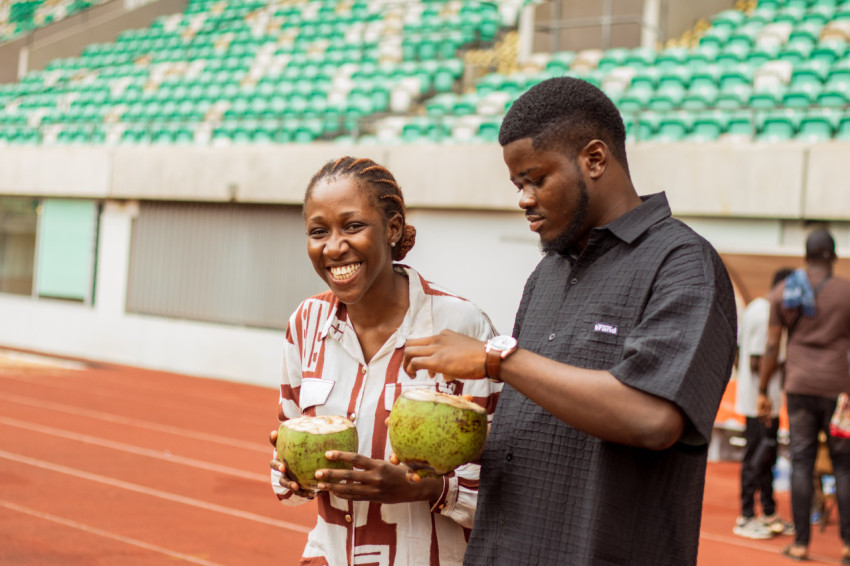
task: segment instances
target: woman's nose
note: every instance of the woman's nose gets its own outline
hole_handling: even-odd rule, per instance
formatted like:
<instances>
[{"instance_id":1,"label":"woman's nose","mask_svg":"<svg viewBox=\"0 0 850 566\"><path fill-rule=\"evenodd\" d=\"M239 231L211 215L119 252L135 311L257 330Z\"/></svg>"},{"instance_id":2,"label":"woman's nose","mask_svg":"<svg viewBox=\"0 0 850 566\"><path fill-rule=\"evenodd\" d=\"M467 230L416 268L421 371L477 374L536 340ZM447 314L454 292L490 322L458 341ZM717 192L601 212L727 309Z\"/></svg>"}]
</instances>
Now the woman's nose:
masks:
<instances>
[{"instance_id":1,"label":"woman's nose","mask_svg":"<svg viewBox=\"0 0 850 566\"><path fill-rule=\"evenodd\" d=\"M349 247L347 239L341 234L334 234L329 237L324 249L325 255L332 257L338 257L342 255L347 251Z\"/></svg>"}]
</instances>

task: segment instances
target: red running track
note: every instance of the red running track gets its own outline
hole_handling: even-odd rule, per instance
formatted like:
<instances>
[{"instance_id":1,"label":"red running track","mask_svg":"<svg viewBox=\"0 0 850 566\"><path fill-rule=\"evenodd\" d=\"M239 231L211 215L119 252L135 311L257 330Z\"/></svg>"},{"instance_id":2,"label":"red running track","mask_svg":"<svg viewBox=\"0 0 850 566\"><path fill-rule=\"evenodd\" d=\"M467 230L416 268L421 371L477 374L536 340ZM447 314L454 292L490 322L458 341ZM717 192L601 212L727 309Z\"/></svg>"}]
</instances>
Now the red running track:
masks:
<instances>
[{"instance_id":1,"label":"red running track","mask_svg":"<svg viewBox=\"0 0 850 566\"><path fill-rule=\"evenodd\" d=\"M154 565L171 564L295 566L316 515L314 503L295 508L279 505L268 483L268 464L272 451L266 436L276 425L277 391L273 389L98 363L46 365L41 358L0 350L0 565ZM699 566L756 566L792 563L778 554L791 537L752 542L730 533L737 511L738 463L710 463L707 478ZM835 516L824 532L814 531L810 564L839 564L840 545ZM789 516L788 493L779 493L780 513Z\"/></svg>"}]
</instances>

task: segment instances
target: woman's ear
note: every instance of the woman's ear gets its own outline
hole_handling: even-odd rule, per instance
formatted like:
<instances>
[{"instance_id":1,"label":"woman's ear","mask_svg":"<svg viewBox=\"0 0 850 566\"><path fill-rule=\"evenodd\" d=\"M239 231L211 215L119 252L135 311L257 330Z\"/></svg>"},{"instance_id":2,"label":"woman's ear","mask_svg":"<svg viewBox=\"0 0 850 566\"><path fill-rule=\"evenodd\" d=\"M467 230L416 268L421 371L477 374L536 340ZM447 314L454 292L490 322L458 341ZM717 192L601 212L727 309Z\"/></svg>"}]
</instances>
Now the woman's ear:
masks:
<instances>
[{"instance_id":1,"label":"woman's ear","mask_svg":"<svg viewBox=\"0 0 850 566\"><path fill-rule=\"evenodd\" d=\"M404 221L399 213L395 213L392 217L388 219L386 233L389 244L398 246L403 234Z\"/></svg>"}]
</instances>

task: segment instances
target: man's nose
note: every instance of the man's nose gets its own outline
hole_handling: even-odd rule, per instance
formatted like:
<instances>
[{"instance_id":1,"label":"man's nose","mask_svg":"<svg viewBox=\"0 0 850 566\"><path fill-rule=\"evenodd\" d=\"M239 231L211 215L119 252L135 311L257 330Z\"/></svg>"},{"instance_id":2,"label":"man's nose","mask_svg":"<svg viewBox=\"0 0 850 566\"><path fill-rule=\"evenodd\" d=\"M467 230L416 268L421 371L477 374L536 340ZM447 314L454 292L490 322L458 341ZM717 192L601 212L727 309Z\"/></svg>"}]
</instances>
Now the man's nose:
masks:
<instances>
[{"instance_id":1,"label":"man's nose","mask_svg":"<svg viewBox=\"0 0 850 566\"><path fill-rule=\"evenodd\" d=\"M518 205L521 209L526 210L530 208L534 205L535 201L533 193L529 189L523 188L520 192Z\"/></svg>"}]
</instances>

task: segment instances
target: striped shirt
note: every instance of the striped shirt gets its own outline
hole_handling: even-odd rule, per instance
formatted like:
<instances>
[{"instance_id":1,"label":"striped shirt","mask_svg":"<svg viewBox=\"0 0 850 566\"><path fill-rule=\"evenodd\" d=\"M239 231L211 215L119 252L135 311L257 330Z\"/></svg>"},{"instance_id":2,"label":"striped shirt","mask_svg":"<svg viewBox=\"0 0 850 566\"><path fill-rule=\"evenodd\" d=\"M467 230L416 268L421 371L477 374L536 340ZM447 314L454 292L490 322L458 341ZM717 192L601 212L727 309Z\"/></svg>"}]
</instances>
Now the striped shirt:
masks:
<instances>
[{"instance_id":1,"label":"striped shirt","mask_svg":"<svg viewBox=\"0 0 850 566\"><path fill-rule=\"evenodd\" d=\"M487 315L472 303L451 294L426 281L414 270L405 266L396 266L408 276L410 305L401 325L368 364L364 359L355 330L347 316L345 306L329 291L305 300L292 315L287 328L279 406L280 421L304 415L345 415L355 423L359 438L359 453L375 459L388 459L391 452L385 422L395 400L408 388L435 388L446 393L471 395L492 417L501 386L486 380L444 382L440 374L433 380L424 369L411 378L402 369L403 349L407 339L430 336L449 329L483 340L493 335L493 327ZM380 566L446 565L461 564L476 508L480 465L471 463L457 469L454 477L444 479L444 491L433 512L430 502L387 504L364 501L351 502L322 491L318 496L319 522L309 535L301 565L374 564ZM308 501L279 485L280 473L272 469L272 485L279 499L289 506Z\"/></svg>"}]
</instances>

